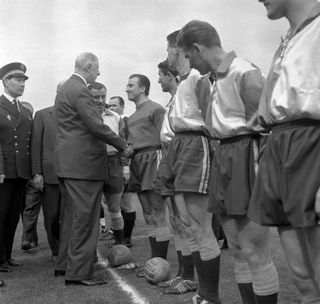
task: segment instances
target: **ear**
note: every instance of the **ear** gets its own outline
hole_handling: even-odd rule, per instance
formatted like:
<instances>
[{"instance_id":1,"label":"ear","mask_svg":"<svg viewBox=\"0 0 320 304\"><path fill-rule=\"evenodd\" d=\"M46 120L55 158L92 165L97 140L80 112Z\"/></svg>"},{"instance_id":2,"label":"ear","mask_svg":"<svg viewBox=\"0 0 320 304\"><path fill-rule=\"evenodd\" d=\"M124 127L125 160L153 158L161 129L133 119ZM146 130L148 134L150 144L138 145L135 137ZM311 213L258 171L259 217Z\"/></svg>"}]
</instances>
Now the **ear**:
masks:
<instances>
[{"instance_id":1,"label":"ear","mask_svg":"<svg viewBox=\"0 0 320 304\"><path fill-rule=\"evenodd\" d=\"M87 72L89 72L91 70L92 64L89 62L86 66L84 70Z\"/></svg>"},{"instance_id":2,"label":"ear","mask_svg":"<svg viewBox=\"0 0 320 304\"><path fill-rule=\"evenodd\" d=\"M140 90L144 93L145 93L146 87L144 86L140 86Z\"/></svg>"},{"instance_id":3,"label":"ear","mask_svg":"<svg viewBox=\"0 0 320 304\"><path fill-rule=\"evenodd\" d=\"M202 49L201 45L197 44L199 43L194 43L192 46L192 50L196 53L201 53Z\"/></svg>"}]
</instances>

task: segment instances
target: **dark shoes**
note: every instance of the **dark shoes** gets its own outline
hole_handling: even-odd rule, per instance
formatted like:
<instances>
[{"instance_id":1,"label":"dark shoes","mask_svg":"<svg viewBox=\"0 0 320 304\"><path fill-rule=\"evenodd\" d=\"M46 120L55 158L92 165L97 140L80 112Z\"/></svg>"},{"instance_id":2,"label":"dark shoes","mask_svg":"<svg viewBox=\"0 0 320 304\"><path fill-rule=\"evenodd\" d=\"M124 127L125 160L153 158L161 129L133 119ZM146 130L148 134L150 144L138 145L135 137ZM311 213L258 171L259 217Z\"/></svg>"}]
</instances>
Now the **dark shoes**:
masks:
<instances>
[{"instance_id":1,"label":"dark shoes","mask_svg":"<svg viewBox=\"0 0 320 304\"><path fill-rule=\"evenodd\" d=\"M5 286L5 282L2 280L0 280L0 287L4 287Z\"/></svg>"},{"instance_id":2,"label":"dark shoes","mask_svg":"<svg viewBox=\"0 0 320 304\"><path fill-rule=\"evenodd\" d=\"M57 277L65 276L66 272L67 271L61 270L55 270L54 272L54 276Z\"/></svg>"},{"instance_id":3,"label":"dark shoes","mask_svg":"<svg viewBox=\"0 0 320 304\"><path fill-rule=\"evenodd\" d=\"M17 261L11 258L12 259L9 259L7 263L4 263L0 265L0 272L5 272L7 273L12 271L11 267L16 267L21 266L24 264L22 263Z\"/></svg>"},{"instance_id":4,"label":"dark shoes","mask_svg":"<svg viewBox=\"0 0 320 304\"><path fill-rule=\"evenodd\" d=\"M12 270L9 265L8 263L3 263L5 264L1 264L0 267L0 272L5 272L7 273L12 271Z\"/></svg>"},{"instance_id":5,"label":"dark shoes","mask_svg":"<svg viewBox=\"0 0 320 304\"><path fill-rule=\"evenodd\" d=\"M66 280L65 283L66 286L74 286L78 285L83 286L95 286L107 284L107 281L102 279L92 278L94 279L84 280Z\"/></svg>"},{"instance_id":6,"label":"dark shoes","mask_svg":"<svg viewBox=\"0 0 320 304\"><path fill-rule=\"evenodd\" d=\"M23 263L17 261L11 258L11 259L8 260L8 265L14 267L24 266L23 265Z\"/></svg>"}]
</instances>

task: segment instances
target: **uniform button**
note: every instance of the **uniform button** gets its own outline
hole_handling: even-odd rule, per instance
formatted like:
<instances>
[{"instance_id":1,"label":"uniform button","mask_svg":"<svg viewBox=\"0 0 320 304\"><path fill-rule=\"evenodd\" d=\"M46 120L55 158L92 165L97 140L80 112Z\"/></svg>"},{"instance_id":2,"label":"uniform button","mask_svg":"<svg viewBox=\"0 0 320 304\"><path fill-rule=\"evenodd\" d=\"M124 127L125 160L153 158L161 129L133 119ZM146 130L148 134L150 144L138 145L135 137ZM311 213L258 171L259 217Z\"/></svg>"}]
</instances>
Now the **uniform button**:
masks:
<instances>
[{"instance_id":1,"label":"uniform button","mask_svg":"<svg viewBox=\"0 0 320 304\"><path fill-rule=\"evenodd\" d=\"M19 144L15 143L13 144L16 146Z\"/></svg>"},{"instance_id":2,"label":"uniform button","mask_svg":"<svg viewBox=\"0 0 320 304\"><path fill-rule=\"evenodd\" d=\"M16 131L16 129L13 130Z\"/></svg>"},{"instance_id":3,"label":"uniform button","mask_svg":"<svg viewBox=\"0 0 320 304\"><path fill-rule=\"evenodd\" d=\"M29 155L29 152L27 152L27 155Z\"/></svg>"},{"instance_id":4,"label":"uniform button","mask_svg":"<svg viewBox=\"0 0 320 304\"><path fill-rule=\"evenodd\" d=\"M16 134L14 137L15 138L17 138Z\"/></svg>"},{"instance_id":5,"label":"uniform button","mask_svg":"<svg viewBox=\"0 0 320 304\"><path fill-rule=\"evenodd\" d=\"M14 151L17 153L19 153L19 150Z\"/></svg>"}]
</instances>

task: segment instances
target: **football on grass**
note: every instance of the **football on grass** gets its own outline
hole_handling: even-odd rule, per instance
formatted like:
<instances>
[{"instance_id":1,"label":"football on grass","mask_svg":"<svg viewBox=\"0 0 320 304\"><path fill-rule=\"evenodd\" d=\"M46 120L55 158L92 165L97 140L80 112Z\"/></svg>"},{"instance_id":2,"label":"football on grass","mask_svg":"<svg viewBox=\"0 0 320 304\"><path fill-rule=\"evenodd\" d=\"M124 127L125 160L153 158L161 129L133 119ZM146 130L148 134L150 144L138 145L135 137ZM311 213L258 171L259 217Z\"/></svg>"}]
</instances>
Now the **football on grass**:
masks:
<instances>
[{"instance_id":1,"label":"football on grass","mask_svg":"<svg viewBox=\"0 0 320 304\"><path fill-rule=\"evenodd\" d=\"M146 262L144 271L145 273L145 277L147 281L153 284L157 284L160 282L169 280L171 275L171 269L169 264L165 259L158 257L156 257L151 259Z\"/></svg>"},{"instance_id":2,"label":"football on grass","mask_svg":"<svg viewBox=\"0 0 320 304\"><path fill-rule=\"evenodd\" d=\"M112 247L109 253L108 258L111 265L111 266L115 267L130 263L132 262L132 255L130 250L128 247L119 244Z\"/></svg>"}]
</instances>

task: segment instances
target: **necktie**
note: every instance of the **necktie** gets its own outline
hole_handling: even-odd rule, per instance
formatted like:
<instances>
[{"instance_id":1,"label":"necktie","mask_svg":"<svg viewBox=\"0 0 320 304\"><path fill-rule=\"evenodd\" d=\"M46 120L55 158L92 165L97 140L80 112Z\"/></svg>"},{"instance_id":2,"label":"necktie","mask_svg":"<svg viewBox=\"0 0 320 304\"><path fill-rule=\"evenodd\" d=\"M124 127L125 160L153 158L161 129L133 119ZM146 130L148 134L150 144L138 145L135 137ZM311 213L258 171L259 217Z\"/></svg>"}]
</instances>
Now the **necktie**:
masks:
<instances>
[{"instance_id":1,"label":"necktie","mask_svg":"<svg viewBox=\"0 0 320 304\"><path fill-rule=\"evenodd\" d=\"M18 105L18 101L15 99L13 99L13 103L18 112L20 112L19 106Z\"/></svg>"},{"instance_id":2,"label":"necktie","mask_svg":"<svg viewBox=\"0 0 320 304\"><path fill-rule=\"evenodd\" d=\"M19 117L19 110L18 106L17 101L18 100L14 99L11 101L13 102L14 110L14 115L17 117Z\"/></svg>"}]
</instances>

